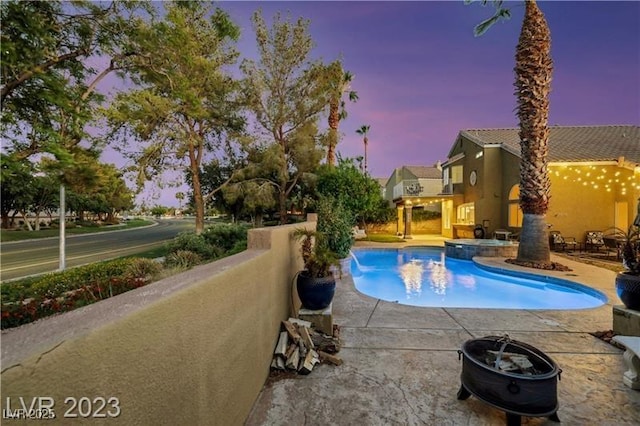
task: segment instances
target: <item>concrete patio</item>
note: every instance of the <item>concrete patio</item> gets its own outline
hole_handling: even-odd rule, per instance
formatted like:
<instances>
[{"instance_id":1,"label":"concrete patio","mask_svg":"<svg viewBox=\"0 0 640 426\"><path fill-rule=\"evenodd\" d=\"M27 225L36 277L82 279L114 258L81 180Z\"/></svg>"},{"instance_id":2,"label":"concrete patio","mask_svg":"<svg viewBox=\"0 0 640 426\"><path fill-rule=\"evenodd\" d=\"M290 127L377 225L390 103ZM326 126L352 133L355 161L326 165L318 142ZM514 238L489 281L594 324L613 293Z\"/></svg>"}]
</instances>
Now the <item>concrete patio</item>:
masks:
<instances>
[{"instance_id":1,"label":"concrete patio","mask_svg":"<svg viewBox=\"0 0 640 426\"><path fill-rule=\"evenodd\" d=\"M268 379L245 425L505 425L505 412L492 408L473 397L461 402L455 397L460 385L461 362L457 352L467 339L508 333L511 338L531 344L550 355L563 371L558 385L559 417L564 425L640 425L640 393L623 385L622 378L625 369L621 350L592 336L588 332L612 329L612 305L621 304L614 291L614 272L558 257L556 260L572 268L573 272L547 273L588 285L605 293L610 300L607 304L596 309L561 311L419 308L381 301L361 294L355 290L353 280L348 277L339 282L333 304L334 322L341 327L342 349L339 354L344 361L342 366L320 365L308 376L285 375ZM409 245L442 245L442 238L415 238ZM481 258L480 262L499 268L514 268L499 258ZM524 425L544 425L557 424L547 419L522 417ZM374 245L363 241L358 246Z\"/></svg>"}]
</instances>

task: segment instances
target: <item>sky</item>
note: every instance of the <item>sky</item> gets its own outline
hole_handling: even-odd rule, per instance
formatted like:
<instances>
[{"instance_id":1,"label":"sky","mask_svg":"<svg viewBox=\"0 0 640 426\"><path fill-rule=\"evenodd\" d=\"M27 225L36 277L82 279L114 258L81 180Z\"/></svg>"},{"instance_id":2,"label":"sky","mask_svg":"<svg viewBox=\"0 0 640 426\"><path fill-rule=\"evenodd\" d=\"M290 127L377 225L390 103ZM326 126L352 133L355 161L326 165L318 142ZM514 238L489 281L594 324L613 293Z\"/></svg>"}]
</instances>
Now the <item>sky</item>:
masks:
<instances>
[{"instance_id":1,"label":"sky","mask_svg":"<svg viewBox=\"0 0 640 426\"><path fill-rule=\"evenodd\" d=\"M337 149L344 158L364 155L363 138L354 132L363 125L369 125L368 163L371 177L388 178L395 168L405 165L432 165L439 161L444 161L459 131L464 129L518 127L513 82L514 55L524 11L523 2L505 2L512 12L512 19L498 23L481 37L473 37L473 27L493 14L492 6L483 7L479 1L468 6L460 1L367 2L361 1L294 1L286 2L224 1L218 3L242 29L238 47L242 58L257 59L256 43L250 16L259 7L268 23L277 11L296 19L302 17L310 20L310 32L316 46L311 55L328 63L341 57L345 68L355 75L351 88L358 93L359 101L347 105L348 116L340 125L341 140ZM623 124L640 125L640 2L539 1L539 6L547 18L551 32L554 69L550 102L549 125L606 125ZM164 190L153 203L177 206L175 190Z\"/></svg>"}]
</instances>

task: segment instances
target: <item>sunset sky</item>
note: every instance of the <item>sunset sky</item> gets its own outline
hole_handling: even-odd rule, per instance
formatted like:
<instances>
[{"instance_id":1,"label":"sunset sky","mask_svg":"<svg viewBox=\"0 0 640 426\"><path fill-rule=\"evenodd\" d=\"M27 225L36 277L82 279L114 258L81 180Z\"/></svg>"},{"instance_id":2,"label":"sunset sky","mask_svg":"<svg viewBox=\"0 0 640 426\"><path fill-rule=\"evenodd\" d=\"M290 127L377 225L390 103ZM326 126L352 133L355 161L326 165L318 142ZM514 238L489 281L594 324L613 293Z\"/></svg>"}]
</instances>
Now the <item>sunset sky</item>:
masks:
<instances>
[{"instance_id":1,"label":"sunset sky","mask_svg":"<svg viewBox=\"0 0 640 426\"><path fill-rule=\"evenodd\" d=\"M261 8L268 23L276 11L311 20L310 30L316 45L314 56L329 62L341 56L346 69L355 75L352 87L359 93L359 102L348 105L349 117L339 125L343 137L337 148L346 158L363 155L362 138L354 132L364 124L370 125L369 142L369 170L373 177L389 177L394 168L404 165L429 165L446 160L449 150L460 129L517 127L513 89L514 54L524 9L523 2L506 3L512 8L512 20L498 23L482 37L473 37L473 26L493 14L493 8L476 3L466 6L461 0L444 2L327 2L245 2L227 1L218 3L242 29L241 41L238 46L242 57L255 58L257 50L250 18L254 10ZM640 2L587 2L543 1L538 4L546 16L551 30L554 71L550 104L550 125L581 125L640 124ZM174 194L167 190L157 202L167 205L177 205Z\"/></svg>"}]
</instances>

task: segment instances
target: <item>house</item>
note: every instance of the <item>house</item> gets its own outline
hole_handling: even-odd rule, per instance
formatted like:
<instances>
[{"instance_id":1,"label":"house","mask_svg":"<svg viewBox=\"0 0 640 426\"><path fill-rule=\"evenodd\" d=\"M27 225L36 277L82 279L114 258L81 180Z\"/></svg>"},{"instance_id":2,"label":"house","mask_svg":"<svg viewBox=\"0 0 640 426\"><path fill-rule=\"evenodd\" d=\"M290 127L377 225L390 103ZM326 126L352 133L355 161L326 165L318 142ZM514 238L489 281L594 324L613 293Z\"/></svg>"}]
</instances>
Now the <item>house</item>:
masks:
<instances>
[{"instance_id":1,"label":"house","mask_svg":"<svg viewBox=\"0 0 640 426\"><path fill-rule=\"evenodd\" d=\"M550 126L548 168L551 187L551 197L546 218L550 228L583 242L587 230L604 230L614 227L626 230L634 218L640 193L640 126ZM491 236L498 228L518 233L522 223L522 212L519 206L520 145L517 127L505 129L477 129L460 131L449 153L447 161L442 164L443 178L442 227L443 236L452 238L473 237L473 229L480 224L486 236Z\"/></svg>"},{"instance_id":2,"label":"house","mask_svg":"<svg viewBox=\"0 0 640 426\"><path fill-rule=\"evenodd\" d=\"M387 180L383 192L390 205L395 206L398 212L395 232L409 239L413 231L425 233L440 233L439 222L435 228L433 224L429 225L432 229L412 229L412 214L414 210L440 211L440 206L443 199L441 194L442 186L442 169L439 163L432 166L402 166L395 169Z\"/></svg>"}]
</instances>

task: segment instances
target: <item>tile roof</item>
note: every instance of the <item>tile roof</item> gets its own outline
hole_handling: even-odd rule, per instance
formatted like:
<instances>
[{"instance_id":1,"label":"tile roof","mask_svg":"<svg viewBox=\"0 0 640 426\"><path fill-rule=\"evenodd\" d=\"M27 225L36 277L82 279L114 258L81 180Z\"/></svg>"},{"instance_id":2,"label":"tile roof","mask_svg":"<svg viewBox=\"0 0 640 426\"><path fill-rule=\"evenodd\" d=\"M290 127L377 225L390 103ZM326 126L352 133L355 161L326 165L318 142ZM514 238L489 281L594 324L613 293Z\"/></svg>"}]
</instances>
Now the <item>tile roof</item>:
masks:
<instances>
[{"instance_id":1,"label":"tile roof","mask_svg":"<svg viewBox=\"0 0 640 426\"><path fill-rule=\"evenodd\" d=\"M442 179L442 171L436 167L432 166L402 166L418 178L435 179Z\"/></svg>"},{"instance_id":2,"label":"tile roof","mask_svg":"<svg viewBox=\"0 0 640 426\"><path fill-rule=\"evenodd\" d=\"M608 126L551 126L549 138L549 162L556 162L616 161L621 155L628 161L640 164L640 126L622 125L610 125ZM508 128L506 129L472 129L460 131L460 135L482 146L489 144L499 144L505 149L518 156L520 155L518 128Z\"/></svg>"}]
</instances>

